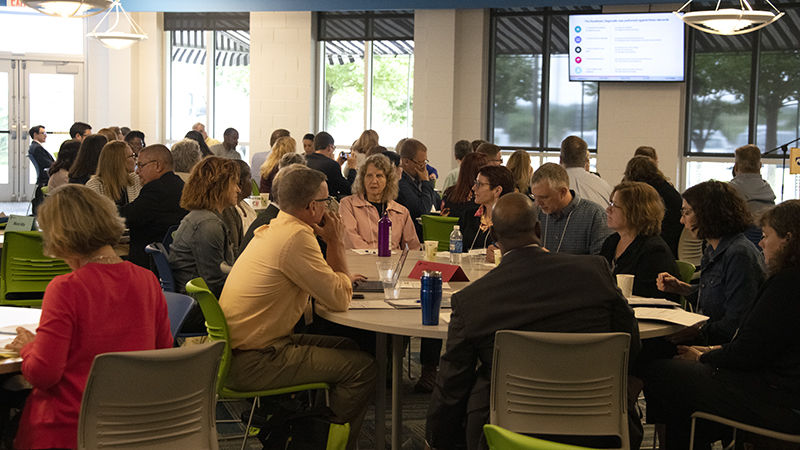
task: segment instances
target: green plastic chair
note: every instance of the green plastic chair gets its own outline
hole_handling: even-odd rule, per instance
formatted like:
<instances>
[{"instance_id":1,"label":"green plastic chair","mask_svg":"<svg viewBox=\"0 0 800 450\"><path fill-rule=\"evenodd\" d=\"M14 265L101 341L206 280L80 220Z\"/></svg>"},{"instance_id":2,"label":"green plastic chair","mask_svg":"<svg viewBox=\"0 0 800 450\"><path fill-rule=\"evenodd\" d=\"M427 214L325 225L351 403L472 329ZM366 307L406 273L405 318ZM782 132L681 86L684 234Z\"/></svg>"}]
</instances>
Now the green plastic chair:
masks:
<instances>
[{"instance_id":1,"label":"green plastic chair","mask_svg":"<svg viewBox=\"0 0 800 450\"><path fill-rule=\"evenodd\" d=\"M41 307L42 300L46 287L53 278L71 271L70 267L62 260L48 257L43 254L42 243L42 234L38 231L7 231L4 236L4 241L0 263L0 305L27 306Z\"/></svg>"},{"instance_id":2,"label":"green plastic chair","mask_svg":"<svg viewBox=\"0 0 800 450\"><path fill-rule=\"evenodd\" d=\"M454 226L458 223L459 218L434 215L422 215L421 217L423 232L423 240L435 240L439 242L437 251L449 251L449 238Z\"/></svg>"},{"instance_id":3,"label":"green plastic chair","mask_svg":"<svg viewBox=\"0 0 800 450\"><path fill-rule=\"evenodd\" d=\"M226 386L228 373L230 369L232 354L229 337L229 327L216 297L210 290L203 278L196 278L186 283L186 292L196 300L200 306L204 316L209 340L214 341L225 341L225 346L221 359L217 380L217 392L220 398L231 399L254 399L246 427L241 449L245 448L250 432L253 415L259 398L313 390L325 390L326 405L328 401L329 384L323 382L298 385L275 389L256 391L240 391L232 389ZM350 428L349 424L338 425L332 424L327 449L332 450L345 449Z\"/></svg>"},{"instance_id":4,"label":"green plastic chair","mask_svg":"<svg viewBox=\"0 0 800 450\"><path fill-rule=\"evenodd\" d=\"M582 447L552 442L512 432L496 425L487 424L482 427L490 450L590 450L586 447Z\"/></svg>"},{"instance_id":5,"label":"green plastic chair","mask_svg":"<svg viewBox=\"0 0 800 450\"><path fill-rule=\"evenodd\" d=\"M679 279L686 283L690 283L696 270L695 265L686 261L676 260L676 264L678 269ZM685 309L689 310L693 309L691 305L685 297L681 296L680 299L681 306Z\"/></svg>"},{"instance_id":6,"label":"green plastic chair","mask_svg":"<svg viewBox=\"0 0 800 450\"><path fill-rule=\"evenodd\" d=\"M259 196L260 194L259 186L255 179L251 179L251 195L254 196Z\"/></svg>"}]
</instances>

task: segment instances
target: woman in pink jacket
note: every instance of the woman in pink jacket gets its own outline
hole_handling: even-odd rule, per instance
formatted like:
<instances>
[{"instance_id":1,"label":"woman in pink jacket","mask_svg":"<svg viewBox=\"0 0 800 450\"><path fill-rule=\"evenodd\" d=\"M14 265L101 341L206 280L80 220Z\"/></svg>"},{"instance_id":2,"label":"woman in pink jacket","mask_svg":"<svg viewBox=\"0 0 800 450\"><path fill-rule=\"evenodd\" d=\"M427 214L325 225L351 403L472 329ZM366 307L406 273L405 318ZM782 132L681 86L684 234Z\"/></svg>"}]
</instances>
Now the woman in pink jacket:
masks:
<instances>
[{"instance_id":1,"label":"woman in pink jacket","mask_svg":"<svg viewBox=\"0 0 800 450\"><path fill-rule=\"evenodd\" d=\"M418 250L420 245L412 219L405 207L394 201L398 194L398 183L397 172L388 158L381 154L375 154L367 158L359 170L352 187L354 194L341 200L339 211L346 231L345 244L347 248L370 249L378 249L378 222L385 212L392 223L390 247L397 250L407 243L410 250Z\"/></svg>"},{"instance_id":2,"label":"woman in pink jacket","mask_svg":"<svg viewBox=\"0 0 800 450\"><path fill-rule=\"evenodd\" d=\"M55 277L47 286L43 300L41 318L35 335L24 328L18 328L16 339L5 347L19 352L22 357L22 375L34 387L26 401L15 442L16 449L76 448L79 412L83 393L91 366L96 355L109 352L144 350L171 347L173 342L166 303L158 281L152 272L121 259L112 247L120 240L124 226L112 200L80 184L67 184L53 191L39 209L38 218L43 234L45 254L64 259L73 272Z\"/></svg>"}]
</instances>

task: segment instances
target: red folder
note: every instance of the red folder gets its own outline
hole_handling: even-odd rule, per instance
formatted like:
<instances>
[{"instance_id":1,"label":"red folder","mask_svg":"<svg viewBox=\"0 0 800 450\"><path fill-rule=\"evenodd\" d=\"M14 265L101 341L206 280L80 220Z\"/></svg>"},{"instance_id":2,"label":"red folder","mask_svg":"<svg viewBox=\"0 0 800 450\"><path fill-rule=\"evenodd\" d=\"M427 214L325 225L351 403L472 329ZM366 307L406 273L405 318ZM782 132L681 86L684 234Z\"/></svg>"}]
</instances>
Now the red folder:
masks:
<instances>
[{"instance_id":1,"label":"red folder","mask_svg":"<svg viewBox=\"0 0 800 450\"><path fill-rule=\"evenodd\" d=\"M442 282L459 281L469 282L468 278L460 266L423 260L418 260L409 275L409 278L420 279L422 275L423 271L438 271L442 273Z\"/></svg>"}]
</instances>

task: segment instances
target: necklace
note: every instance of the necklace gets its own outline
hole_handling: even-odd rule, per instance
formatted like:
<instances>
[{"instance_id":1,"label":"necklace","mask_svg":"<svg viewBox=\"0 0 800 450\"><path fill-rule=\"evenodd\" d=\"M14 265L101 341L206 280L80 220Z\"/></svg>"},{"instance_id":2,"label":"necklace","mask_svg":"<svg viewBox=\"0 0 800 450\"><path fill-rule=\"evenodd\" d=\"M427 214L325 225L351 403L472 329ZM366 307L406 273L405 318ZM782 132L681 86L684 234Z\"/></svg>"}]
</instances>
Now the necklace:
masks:
<instances>
[{"instance_id":1,"label":"necklace","mask_svg":"<svg viewBox=\"0 0 800 450\"><path fill-rule=\"evenodd\" d=\"M86 264L91 263L108 264L112 264L116 263L121 262L121 258L117 255L99 255L90 257L86 260Z\"/></svg>"},{"instance_id":2,"label":"necklace","mask_svg":"<svg viewBox=\"0 0 800 450\"><path fill-rule=\"evenodd\" d=\"M573 209L569 214L567 218L563 229L560 238L557 249L556 248L555 253L559 252L564 239L565 233L572 215L575 210ZM544 235L543 246L547 249L547 231L549 223L549 219L550 215L546 215L545 227L543 235Z\"/></svg>"}]
</instances>

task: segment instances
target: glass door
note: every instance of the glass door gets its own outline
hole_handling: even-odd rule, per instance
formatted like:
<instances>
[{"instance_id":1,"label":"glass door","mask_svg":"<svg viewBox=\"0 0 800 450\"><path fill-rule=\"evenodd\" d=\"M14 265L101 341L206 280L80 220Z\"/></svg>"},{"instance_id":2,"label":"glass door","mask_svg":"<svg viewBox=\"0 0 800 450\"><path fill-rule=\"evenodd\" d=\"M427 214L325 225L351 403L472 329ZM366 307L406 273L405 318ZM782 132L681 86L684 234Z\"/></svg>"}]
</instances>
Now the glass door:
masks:
<instances>
[{"instance_id":1,"label":"glass door","mask_svg":"<svg viewBox=\"0 0 800 450\"><path fill-rule=\"evenodd\" d=\"M69 139L69 128L75 121L83 118L83 64L78 62L17 60L0 60L0 201L29 201L34 193L36 172L27 155L31 141L29 130L31 126L44 125L48 139L41 145L55 157L62 142Z\"/></svg>"}]
</instances>

